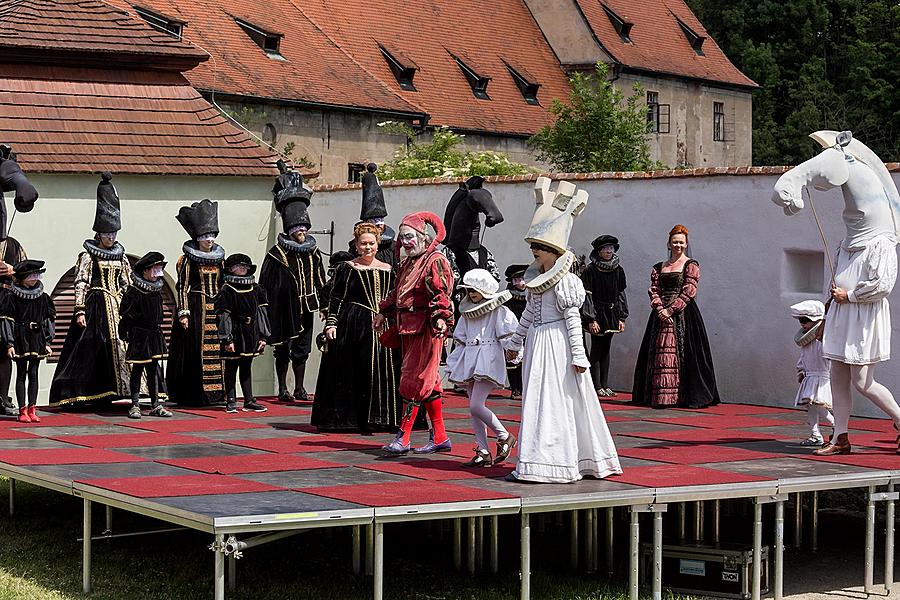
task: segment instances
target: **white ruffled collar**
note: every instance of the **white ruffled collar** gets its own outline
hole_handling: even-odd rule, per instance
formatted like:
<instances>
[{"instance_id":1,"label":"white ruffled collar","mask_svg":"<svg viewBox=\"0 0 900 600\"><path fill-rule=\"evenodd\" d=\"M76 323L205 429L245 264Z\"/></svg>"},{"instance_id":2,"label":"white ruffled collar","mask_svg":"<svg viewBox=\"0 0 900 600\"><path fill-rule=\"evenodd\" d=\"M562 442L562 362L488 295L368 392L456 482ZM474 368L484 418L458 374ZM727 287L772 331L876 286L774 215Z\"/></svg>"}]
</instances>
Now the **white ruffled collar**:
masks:
<instances>
[{"instance_id":1,"label":"white ruffled collar","mask_svg":"<svg viewBox=\"0 0 900 600\"><path fill-rule=\"evenodd\" d=\"M504 290L491 299L483 300L477 304L472 303L467 297L462 300L459 307L460 313L468 318L476 318L484 315L492 311L511 299L512 295L508 290Z\"/></svg>"},{"instance_id":2,"label":"white ruffled collar","mask_svg":"<svg viewBox=\"0 0 900 600\"><path fill-rule=\"evenodd\" d=\"M554 287L570 270L575 261L575 255L570 251L566 251L563 255L559 257L553 266L545 272L541 273L539 263L536 261L529 266L524 275L525 284L527 289L533 293L542 293Z\"/></svg>"}]
</instances>

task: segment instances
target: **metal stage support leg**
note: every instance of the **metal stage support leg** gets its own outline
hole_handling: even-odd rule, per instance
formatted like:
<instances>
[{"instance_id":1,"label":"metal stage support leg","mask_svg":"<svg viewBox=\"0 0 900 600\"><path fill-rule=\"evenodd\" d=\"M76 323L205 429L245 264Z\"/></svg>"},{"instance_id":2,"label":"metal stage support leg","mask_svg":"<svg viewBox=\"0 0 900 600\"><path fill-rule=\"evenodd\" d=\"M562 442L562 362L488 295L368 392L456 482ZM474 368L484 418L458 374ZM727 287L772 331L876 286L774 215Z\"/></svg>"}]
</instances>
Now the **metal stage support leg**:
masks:
<instances>
[{"instance_id":1,"label":"metal stage support leg","mask_svg":"<svg viewBox=\"0 0 900 600\"><path fill-rule=\"evenodd\" d=\"M82 580L84 594L90 594L92 590L91 581L91 564L92 522L92 502L87 499L83 499L83 566Z\"/></svg>"},{"instance_id":2,"label":"metal stage support leg","mask_svg":"<svg viewBox=\"0 0 900 600\"><path fill-rule=\"evenodd\" d=\"M650 504L648 505L638 505L629 507L631 514L630 565L629 580L629 600L638 600L639 596L640 571L639 566L640 539L639 522L639 513L653 513L653 572L651 576L653 600L661 600L662 582L661 578L662 558L662 513L667 512L667 504ZM680 508L685 506L681 503Z\"/></svg>"},{"instance_id":3,"label":"metal stage support leg","mask_svg":"<svg viewBox=\"0 0 900 600\"><path fill-rule=\"evenodd\" d=\"M109 505L105 505L105 526L104 535L111 535L113 532L113 508Z\"/></svg>"},{"instance_id":4,"label":"metal stage support leg","mask_svg":"<svg viewBox=\"0 0 900 600\"><path fill-rule=\"evenodd\" d=\"M810 548L813 553L817 552L818 548L818 521L819 517L818 512L818 491L812 492L810 511Z\"/></svg>"},{"instance_id":5,"label":"metal stage support leg","mask_svg":"<svg viewBox=\"0 0 900 600\"><path fill-rule=\"evenodd\" d=\"M606 561L607 573L611 576L614 571L614 508L609 506L606 510Z\"/></svg>"},{"instance_id":6,"label":"metal stage support leg","mask_svg":"<svg viewBox=\"0 0 900 600\"><path fill-rule=\"evenodd\" d=\"M599 557L600 553L599 542L599 522L600 514L599 509L592 509L593 517L593 522L592 529L590 533L592 537L592 546L593 550L591 564L589 571L591 573L596 573L599 568Z\"/></svg>"},{"instance_id":7,"label":"metal stage support leg","mask_svg":"<svg viewBox=\"0 0 900 600\"><path fill-rule=\"evenodd\" d=\"M12 478L8 479L9 485L9 515L10 517L14 516L15 512L15 506L16 484L16 480Z\"/></svg>"},{"instance_id":8,"label":"metal stage support leg","mask_svg":"<svg viewBox=\"0 0 900 600\"><path fill-rule=\"evenodd\" d=\"M483 571L484 565L484 519L481 515L476 518L476 542L475 546L476 568L479 572Z\"/></svg>"},{"instance_id":9,"label":"metal stage support leg","mask_svg":"<svg viewBox=\"0 0 900 600\"><path fill-rule=\"evenodd\" d=\"M593 540L594 516L594 510L589 508L584 511L585 517L584 537L585 553L585 570L589 573L593 572L594 550Z\"/></svg>"},{"instance_id":10,"label":"metal stage support leg","mask_svg":"<svg viewBox=\"0 0 900 600\"><path fill-rule=\"evenodd\" d=\"M225 556L224 552L225 534L216 534L212 549L214 553L214 596L215 600L225 600Z\"/></svg>"},{"instance_id":11,"label":"metal stage support leg","mask_svg":"<svg viewBox=\"0 0 900 600\"><path fill-rule=\"evenodd\" d=\"M718 545L720 542L720 534L721 512L721 502L719 499L715 499L713 505L713 542Z\"/></svg>"},{"instance_id":12,"label":"metal stage support leg","mask_svg":"<svg viewBox=\"0 0 900 600\"><path fill-rule=\"evenodd\" d=\"M702 514L703 506L702 501L696 501L694 504L694 512L693 535L693 541L698 542L702 539Z\"/></svg>"},{"instance_id":13,"label":"metal stage support leg","mask_svg":"<svg viewBox=\"0 0 900 600\"><path fill-rule=\"evenodd\" d=\"M468 549L467 560L467 569L469 574L471 575L475 573L476 559L475 551L476 547L476 526L475 517L467 517L467 545Z\"/></svg>"},{"instance_id":14,"label":"metal stage support leg","mask_svg":"<svg viewBox=\"0 0 900 600\"><path fill-rule=\"evenodd\" d=\"M384 524L376 521L373 525L374 546L373 551L374 566L373 575L373 594L374 600L383 600L384 560Z\"/></svg>"},{"instance_id":15,"label":"metal stage support leg","mask_svg":"<svg viewBox=\"0 0 900 600\"><path fill-rule=\"evenodd\" d=\"M361 528L358 524L351 527L351 558L352 568L354 575L360 575L361 571L361 552L362 548L361 537Z\"/></svg>"},{"instance_id":16,"label":"metal stage support leg","mask_svg":"<svg viewBox=\"0 0 900 600\"><path fill-rule=\"evenodd\" d=\"M236 589L236 568L237 562L234 556L228 556L226 565L227 579L227 588L229 592L234 592Z\"/></svg>"},{"instance_id":17,"label":"metal stage support leg","mask_svg":"<svg viewBox=\"0 0 900 600\"><path fill-rule=\"evenodd\" d=\"M798 492L795 496L794 534L794 540L793 544L795 548L800 548L802 543L802 493Z\"/></svg>"},{"instance_id":18,"label":"metal stage support leg","mask_svg":"<svg viewBox=\"0 0 900 600\"><path fill-rule=\"evenodd\" d=\"M761 558L762 536L762 504L757 501L754 504L753 545L752 579L751 600L760 600L761 596Z\"/></svg>"},{"instance_id":19,"label":"metal stage support leg","mask_svg":"<svg viewBox=\"0 0 900 600\"><path fill-rule=\"evenodd\" d=\"M778 501L775 505L776 514L775 519L774 560L774 600L782 600L783 596L784 551L784 501Z\"/></svg>"},{"instance_id":20,"label":"metal stage support leg","mask_svg":"<svg viewBox=\"0 0 900 600\"><path fill-rule=\"evenodd\" d=\"M683 544L686 540L686 504L682 502L678 504L678 533L679 543Z\"/></svg>"},{"instance_id":21,"label":"metal stage support leg","mask_svg":"<svg viewBox=\"0 0 900 600\"><path fill-rule=\"evenodd\" d=\"M699 527L700 525L699 533L699 537L698 541L702 543L705 539L706 523L706 507L705 501L699 501Z\"/></svg>"},{"instance_id":22,"label":"metal stage support leg","mask_svg":"<svg viewBox=\"0 0 900 600\"><path fill-rule=\"evenodd\" d=\"M495 574L498 573L499 567L499 515L492 515L490 518L490 540L489 544L490 564L491 573Z\"/></svg>"},{"instance_id":23,"label":"metal stage support leg","mask_svg":"<svg viewBox=\"0 0 900 600\"><path fill-rule=\"evenodd\" d=\"M570 565L573 570L577 570L579 566L579 538L578 534L579 526L579 510L574 510L570 512Z\"/></svg>"},{"instance_id":24,"label":"metal stage support leg","mask_svg":"<svg viewBox=\"0 0 900 600\"><path fill-rule=\"evenodd\" d=\"M368 577L374 575L374 548L375 540L374 529L374 523L366 526L365 573Z\"/></svg>"},{"instance_id":25,"label":"metal stage support leg","mask_svg":"<svg viewBox=\"0 0 900 600\"><path fill-rule=\"evenodd\" d=\"M889 498L886 505L885 556L885 567L884 584L886 593L890 594L892 590L894 581L894 553L895 531L895 499ZM894 484L890 483L887 487L888 494L894 495Z\"/></svg>"},{"instance_id":26,"label":"metal stage support leg","mask_svg":"<svg viewBox=\"0 0 900 600\"><path fill-rule=\"evenodd\" d=\"M453 553L454 569L457 571L461 571L462 567L462 518L455 518L453 521Z\"/></svg>"},{"instance_id":27,"label":"metal stage support leg","mask_svg":"<svg viewBox=\"0 0 900 600\"><path fill-rule=\"evenodd\" d=\"M875 486L869 486L868 491L868 497L866 517L865 558L865 567L864 590L867 595L871 595L874 590L874 566L875 522L876 516L874 495L876 490Z\"/></svg>"},{"instance_id":28,"label":"metal stage support leg","mask_svg":"<svg viewBox=\"0 0 900 600\"><path fill-rule=\"evenodd\" d=\"M530 578L531 574L530 569L531 558L530 535L530 514L523 512L521 518L520 577L521 581L520 600L530 600Z\"/></svg>"}]
</instances>

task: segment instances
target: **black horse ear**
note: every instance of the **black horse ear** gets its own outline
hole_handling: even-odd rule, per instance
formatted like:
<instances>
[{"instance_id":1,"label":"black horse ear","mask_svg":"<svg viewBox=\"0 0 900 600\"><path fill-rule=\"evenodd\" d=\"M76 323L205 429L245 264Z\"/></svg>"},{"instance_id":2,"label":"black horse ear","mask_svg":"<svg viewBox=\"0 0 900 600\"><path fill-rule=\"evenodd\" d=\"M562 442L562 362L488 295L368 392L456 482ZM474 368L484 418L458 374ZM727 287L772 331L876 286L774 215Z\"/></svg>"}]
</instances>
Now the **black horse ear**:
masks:
<instances>
[{"instance_id":1,"label":"black horse ear","mask_svg":"<svg viewBox=\"0 0 900 600\"><path fill-rule=\"evenodd\" d=\"M10 146L6 144L0 144L0 159L5 159L3 160L9 159L12 155L12 150Z\"/></svg>"}]
</instances>

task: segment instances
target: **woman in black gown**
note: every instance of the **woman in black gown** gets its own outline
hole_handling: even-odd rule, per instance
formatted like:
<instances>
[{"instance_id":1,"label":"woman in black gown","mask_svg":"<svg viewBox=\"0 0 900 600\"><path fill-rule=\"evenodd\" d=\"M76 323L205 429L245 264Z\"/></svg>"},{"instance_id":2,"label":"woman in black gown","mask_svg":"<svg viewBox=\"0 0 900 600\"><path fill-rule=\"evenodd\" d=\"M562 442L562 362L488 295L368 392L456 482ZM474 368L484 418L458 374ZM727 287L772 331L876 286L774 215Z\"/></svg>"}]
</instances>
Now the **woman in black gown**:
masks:
<instances>
[{"instance_id":1,"label":"woman in black gown","mask_svg":"<svg viewBox=\"0 0 900 600\"><path fill-rule=\"evenodd\" d=\"M315 396L311 422L321 430L386 431L395 431L399 425L401 405L397 392L399 381L399 352L382 346L372 328L372 318L378 311L379 304L394 284L394 277L390 265L376 259L380 232L374 224L360 223L354 230L358 256L353 260L336 265L325 330L328 350L323 354Z\"/></svg>"},{"instance_id":2,"label":"woman in black gown","mask_svg":"<svg viewBox=\"0 0 900 600\"><path fill-rule=\"evenodd\" d=\"M655 264L651 273L650 297L652 310L636 363L633 390L633 402L657 408L680 406L690 408L701 408L720 403L712 358L705 326L695 299L700 276L700 264L687 256L688 230L682 225L676 225L669 234L670 260Z\"/></svg>"}]
</instances>

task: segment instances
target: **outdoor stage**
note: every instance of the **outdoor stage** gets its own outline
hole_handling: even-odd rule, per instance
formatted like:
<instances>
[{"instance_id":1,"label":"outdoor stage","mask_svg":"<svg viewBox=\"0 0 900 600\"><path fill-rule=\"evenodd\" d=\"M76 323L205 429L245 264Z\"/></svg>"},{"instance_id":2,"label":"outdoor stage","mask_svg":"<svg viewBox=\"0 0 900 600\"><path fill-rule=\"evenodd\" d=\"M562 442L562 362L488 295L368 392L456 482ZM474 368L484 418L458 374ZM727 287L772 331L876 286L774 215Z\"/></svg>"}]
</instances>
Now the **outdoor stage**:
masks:
<instances>
[{"instance_id":1,"label":"outdoor stage","mask_svg":"<svg viewBox=\"0 0 900 600\"><path fill-rule=\"evenodd\" d=\"M780 599L783 573L784 503L790 494L812 492L810 520L815 529L817 491L860 487L868 490L865 591L874 591L875 503L886 504L885 583L893 584L894 484L900 481L900 464L890 420L852 419L853 455L817 459L798 442L806 435L805 414L795 410L729 403L700 411L673 409L661 411L631 406L624 394L601 402L626 472L620 476L560 486L504 482L513 464L475 470L458 466L472 454L473 442L466 398L450 393L445 400L445 422L455 444L451 454L385 459L378 449L391 435L318 434L309 424L310 406L266 402L269 412L226 414L223 409L176 409L174 419L127 419L125 404L101 413L41 413L42 424L20 424L11 418L0 421L0 473L10 478L10 512L15 510L15 481L23 481L84 499L84 591L91 591L92 503L113 507L210 534L215 557L215 599L225 598L227 561L229 582L233 586L233 562L245 549L316 527L352 526L354 571L373 573L375 600L382 599L385 524L452 518L455 562L461 568L464 554L473 571L476 544L487 543L490 568L497 570L498 516L520 515L522 599L530 598L531 516L537 513L568 512L574 555L582 543L595 564L605 542L607 561L613 554L613 508L629 511L630 588L633 599L638 594L640 513L651 513L653 557L651 572L640 574L652 582L653 598L661 597L662 517L670 503L681 534L692 529L696 538L718 543L721 500L741 498L752 502L754 557L762 547L763 505L774 503L773 592ZM513 433L518 433L519 403L497 396L488 403ZM760 561L753 561L752 598L759 598ZM417 432L413 443L423 443L425 433ZM691 523L684 503L693 503Z\"/></svg>"}]
</instances>

